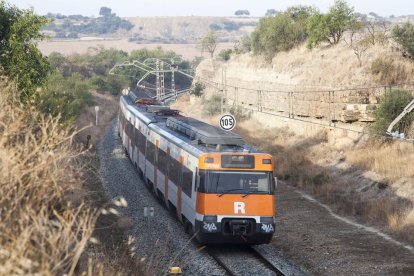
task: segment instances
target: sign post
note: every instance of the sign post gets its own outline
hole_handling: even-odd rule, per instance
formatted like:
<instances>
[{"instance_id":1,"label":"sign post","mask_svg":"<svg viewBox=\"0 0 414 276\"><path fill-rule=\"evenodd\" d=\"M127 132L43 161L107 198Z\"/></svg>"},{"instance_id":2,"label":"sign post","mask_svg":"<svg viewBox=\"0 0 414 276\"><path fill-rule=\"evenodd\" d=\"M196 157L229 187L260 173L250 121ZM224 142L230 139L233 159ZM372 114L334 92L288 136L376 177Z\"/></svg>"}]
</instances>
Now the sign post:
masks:
<instances>
[{"instance_id":1,"label":"sign post","mask_svg":"<svg viewBox=\"0 0 414 276\"><path fill-rule=\"evenodd\" d=\"M98 124L98 116L99 106L95 106L96 116L96 127Z\"/></svg>"},{"instance_id":2,"label":"sign post","mask_svg":"<svg viewBox=\"0 0 414 276\"><path fill-rule=\"evenodd\" d=\"M230 114L224 114L220 119L219 124L221 128L222 129L226 131L231 131L236 125L236 120L234 116Z\"/></svg>"}]
</instances>

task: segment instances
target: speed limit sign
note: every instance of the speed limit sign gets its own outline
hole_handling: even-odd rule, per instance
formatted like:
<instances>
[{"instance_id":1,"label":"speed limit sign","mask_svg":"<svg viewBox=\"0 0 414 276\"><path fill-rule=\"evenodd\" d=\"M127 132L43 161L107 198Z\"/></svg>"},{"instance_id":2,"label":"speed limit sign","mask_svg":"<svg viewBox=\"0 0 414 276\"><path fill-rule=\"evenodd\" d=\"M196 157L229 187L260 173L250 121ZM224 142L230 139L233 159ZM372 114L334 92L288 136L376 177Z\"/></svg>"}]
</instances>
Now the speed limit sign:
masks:
<instances>
[{"instance_id":1,"label":"speed limit sign","mask_svg":"<svg viewBox=\"0 0 414 276\"><path fill-rule=\"evenodd\" d=\"M221 129L228 131L231 131L236 125L236 120L234 116L230 114L224 114L220 119L220 125Z\"/></svg>"}]
</instances>

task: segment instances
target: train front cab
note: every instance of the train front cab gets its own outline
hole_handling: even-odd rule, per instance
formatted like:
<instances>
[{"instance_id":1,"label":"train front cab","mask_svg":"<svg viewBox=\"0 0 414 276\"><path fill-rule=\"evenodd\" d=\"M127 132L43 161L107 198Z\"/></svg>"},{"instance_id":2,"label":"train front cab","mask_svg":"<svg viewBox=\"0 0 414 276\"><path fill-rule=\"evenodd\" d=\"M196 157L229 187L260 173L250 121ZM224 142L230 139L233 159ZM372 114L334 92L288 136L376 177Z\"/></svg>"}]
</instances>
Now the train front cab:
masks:
<instances>
[{"instance_id":1,"label":"train front cab","mask_svg":"<svg viewBox=\"0 0 414 276\"><path fill-rule=\"evenodd\" d=\"M269 243L275 231L275 206L273 168L273 161L271 155L265 154L215 153L217 154L205 154L199 158L199 170L197 182L197 188L195 231L197 239L201 244L218 243L237 243L256 244Z\"/></svg>"}]
</instances>

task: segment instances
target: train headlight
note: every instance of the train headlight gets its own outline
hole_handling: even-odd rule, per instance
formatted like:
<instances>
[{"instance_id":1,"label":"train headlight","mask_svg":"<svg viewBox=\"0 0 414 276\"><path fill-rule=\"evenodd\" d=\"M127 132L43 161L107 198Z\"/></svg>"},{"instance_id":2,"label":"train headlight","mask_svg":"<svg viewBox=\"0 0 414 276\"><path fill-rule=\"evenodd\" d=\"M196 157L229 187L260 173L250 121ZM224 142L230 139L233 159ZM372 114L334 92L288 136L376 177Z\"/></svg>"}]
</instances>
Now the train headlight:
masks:
<instances>
[{"instance_id":1,"label":"train headlight","mask_svg":"<svg viewBox=\"0 0 414 276\"><path fill-rule=\"evenodd\" d=\"M217 218L216 214L215 216L210 215L206 215L205 217L204 215L203 221L208 222L217 222Z\"/></svg>"}]
</instances>

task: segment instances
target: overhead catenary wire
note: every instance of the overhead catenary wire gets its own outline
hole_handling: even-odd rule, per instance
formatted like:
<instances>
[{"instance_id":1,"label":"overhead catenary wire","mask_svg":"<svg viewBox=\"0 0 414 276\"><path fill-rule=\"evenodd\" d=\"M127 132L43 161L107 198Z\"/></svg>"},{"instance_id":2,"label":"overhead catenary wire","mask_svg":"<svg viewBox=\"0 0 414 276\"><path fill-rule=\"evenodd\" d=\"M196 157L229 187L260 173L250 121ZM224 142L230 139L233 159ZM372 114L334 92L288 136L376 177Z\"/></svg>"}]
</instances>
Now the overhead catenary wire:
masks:
<instances>
[{"instance_id":1,"label":"overhead catenary wire","mask_svg":"<svg viewBox=\"0 0 414 276\"><path fill-rule=\"evenodd\" d=\"M263 111L261 106L258 106L257 112L283 118L321 126L324 127L339 129L373 137L384 138L388 140L392 140L409 143L414 143L410 140L403 140L399 139L397 140L393 137L372 133L370 132L357 130L343 127L339 127L332 123L331 120L335 120L335 110L330 110L335 107L335 92L367 91L371 89L388 89L391 91L392 87L407 86L412 86L414 89L414 82L405 82L392 85L360 86L338 89L324 89L302 90L268 90L270 89L263 90L259 88L252 88L226 84L226 90L232 88L237 91L242 91L240 90L258 92L258 101L262 102L263 93L272 93L285 94L289 96L289 116L285 116L269 112ZM307 93L329 93L329 99L328 104L330 105L329 118L330 120L329 124L325 124L307 120L295 118L294 105L291 98L292 98L294 94L304 94ZM177 70L176 72L184 75L211 87L215 90L220 91L223 93L225 89L221 83L199 76L186 73L181 70ZM319 100L308 100L311 102L316 102ZM238 95L236 101L239 102ZM146 87L148 89L152 89L154 88ZM303 85L307 87L311 85ZM130 76L136 78L136 76Z\"/></svg>"}]
</instances>

